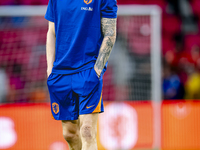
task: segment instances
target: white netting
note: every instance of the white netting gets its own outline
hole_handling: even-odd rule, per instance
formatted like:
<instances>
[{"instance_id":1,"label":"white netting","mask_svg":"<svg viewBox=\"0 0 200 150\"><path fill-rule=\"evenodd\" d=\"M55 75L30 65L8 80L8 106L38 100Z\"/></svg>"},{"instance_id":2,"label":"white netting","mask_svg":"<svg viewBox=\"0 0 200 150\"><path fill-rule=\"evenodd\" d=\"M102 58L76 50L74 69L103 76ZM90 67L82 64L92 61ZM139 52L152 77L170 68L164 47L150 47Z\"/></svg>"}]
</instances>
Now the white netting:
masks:
<instances>
[{"instance_id":1,"label":"white netting","mask_svg":"<svg viewBox=\"0 0 200 150\"><path fill-rule=\"evenodd\" d=\"M151 73L150 50L150 37L151 31L150 20L150 16L118 16L118 32L117 40L109 61L109 70L112 70L112 74L110 74L110 78L107 82L107 76L109 71L105 73L104 82L104 88L107 88L111 80L114 88L114 93L113 99L118 100L151 100ZM106 99L106 94L103 98Z\"/></svg>"},{"instance_id":2,"label":"white netting","mask_svg":"<svg viewBox=\"0 0 200 150\"><path fill-rule=\"evenodd\" d=\"M15 17L9 16L11 17L0 17L0 62L1 70L5 70L7 75L7 79L9 84L9 89L7 92L7 102L29 102L44 101L47 99L46 92L46 87L45 83L46 77L46 63L45 48L47 28L47 21L42 17Z\"/></svg>"},{"instance_id":3,"label":"white netting","mask_svg":"<svg viewBox=\"0 0 200 150\"><path fill-rule=\"evenodd\" d=\"M4 16L0 14L0 64L1 70L0 74L6 74L7 78L0 76L0 80L7 80L9 86L4 88L4 95L0 94L0 101L15 102L39 102L48 101L48 94L46 86L46 58L45 53L46 35L48 23L44 18L45 6L40 15L37 9L35 9L35 17L33 8L23 10L23 7L18 8L9 8L8 11L11 10L21 10L19 18L15 13L9 12ZM104 100L152 100L152 82L152 42L151 40L153 31L152 30L152 24L151 15L146 13L138 15L140 11L135 14L125 15L118 14L118 32L117 40L109 61L109 66L104 76L104 81L103 96ZM30 16L21 14L25 11L29 12ZM2 12L5 13L6 9ZM5 97L5 92L7 96Z\"/></svg>"}]
</instances>

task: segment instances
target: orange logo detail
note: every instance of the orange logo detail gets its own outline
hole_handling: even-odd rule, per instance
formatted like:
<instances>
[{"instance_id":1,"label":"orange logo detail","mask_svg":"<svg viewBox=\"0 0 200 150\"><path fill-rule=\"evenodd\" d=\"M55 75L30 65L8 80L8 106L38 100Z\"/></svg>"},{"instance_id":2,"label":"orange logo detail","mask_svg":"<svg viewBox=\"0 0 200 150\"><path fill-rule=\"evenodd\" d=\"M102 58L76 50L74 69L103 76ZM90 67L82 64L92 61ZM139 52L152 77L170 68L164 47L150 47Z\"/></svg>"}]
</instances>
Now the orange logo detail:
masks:
<instances>
[{"instance_id":1,"label":"orange logo detail","mask_svg":"<svg viewBox=\"0 0 200 150\"><path fill-rule=\"evenodd\" d=\"M56 103L52 103L52 108L54 113L57 114L58 114L59 110L59 105Z\"/></svg>"},{"instance_id":2,"label":"orange logo detail","mask_svg":"<svg viewBox=\"0 0 200 150\"><path fill-rule=\"evenodd\" d=\"M84 3L89 4L93 1L91 0L84 0Z\"/></svg>"},{"instance_id":3,"label":"orange logo detail","mask_svg":"<svg viewBox=\"0 0 200 150\"><path fill-rule=\"evenodd\" d=\"M92 107L96 105L91 105L93 106L86 106L87 110L88 109Z\"/></svg>"}]
</instances>

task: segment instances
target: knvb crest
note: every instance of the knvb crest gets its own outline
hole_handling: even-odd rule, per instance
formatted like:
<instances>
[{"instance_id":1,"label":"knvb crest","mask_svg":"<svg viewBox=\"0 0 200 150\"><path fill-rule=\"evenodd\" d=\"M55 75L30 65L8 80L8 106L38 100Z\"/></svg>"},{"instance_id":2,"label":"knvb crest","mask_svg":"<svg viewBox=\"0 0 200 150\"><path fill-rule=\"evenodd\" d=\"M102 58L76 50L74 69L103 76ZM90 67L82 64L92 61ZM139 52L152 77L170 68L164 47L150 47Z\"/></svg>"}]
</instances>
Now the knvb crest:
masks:
<instances>
[{"instance_id":1,"label":"knvb crest","mask_svg":"<svg viewBox=\"0 0 200 150\"><path fill-rule=\"evenodd\" d=\"M53 103L52 106L53 112L56 114L58 114L59 110L59 105L57 103Z\"/></svg>"},{"instance_id":2,"label":"knvb crest","mask_svg":"<svg viewBox=\"0 0 200 150\"><path fill-rule=\"evenodd\" d=\"M84 0L84 3L89 4L93 1L91 0Z\"/></svg>"}]
</instances>

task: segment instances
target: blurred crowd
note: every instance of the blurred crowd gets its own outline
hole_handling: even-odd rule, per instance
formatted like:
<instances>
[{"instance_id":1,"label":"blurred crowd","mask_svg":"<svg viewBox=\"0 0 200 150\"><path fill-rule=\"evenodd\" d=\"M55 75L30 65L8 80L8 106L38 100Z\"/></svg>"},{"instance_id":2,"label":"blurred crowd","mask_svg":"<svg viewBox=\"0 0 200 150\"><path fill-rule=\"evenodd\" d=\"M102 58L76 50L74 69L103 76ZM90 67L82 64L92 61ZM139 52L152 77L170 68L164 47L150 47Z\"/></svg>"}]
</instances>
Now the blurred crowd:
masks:
<instances>
[{"instance_id":1,"label":"blurred crowd","mask_svg":"<svg viewBox=\"0 0 200 150\"><path fill-rule=\"evenodd\" d=\"M200 25L200 0L118 0L119 4L155 4L159 6L162 10L162 91L163 99L167 100L174 99L200 99L200 33L199 29Z\"/></svg>"},{"instance_id":2,"label":"blurred crowd","mask_svg":"<svg viewBox=\"0 0 200 150\"><path fill-rule=\"evenodd\" d=\"M118 0L118 4L157 4L162 10L162 80L163 99L169 100L172 99L200 99L200 33L199 29L200 23L200 0ZM46 64L45 55L45 40L34 40L34 36L41 35L45 39L46 29L43 28L36 31L30 24L28 29L25 30L30 34L26 33L20 41L20 45L26 45L26 48L21 48L18 50L18 46L14 47L9 47L11 51L4 52L5 46L3 45L6 37L12 37L16 36L19 29L7 32L0 26L0 66L0 83L5 86L0 86L0 102L38 102L46 101L48 97L45 84L46 76L46 69L41 70L41 64L44 69ZM47 5L48 0L7 0L5 1L0 1L0 5ZM107 88L106 92L107 95L112 96L107 99L115 99L112 95L113 91ZM38 58L38 63L30 67L30 64L34 58ZM11 56L14 58L7 58L13 49L19 52ZM29 69L29 73L25 77L23 70L24 68ZM22 59L26 57L27 46L30 53L27 59ZM13 66L11 67L5 63L9 61L13 61ZM34 47L34 42L40 42L40 47ZM20 18L12 18L13 24L17 20L18 23ZM117 87L119 92L128 87L122 87ZM130 70L125 71L127 72L125 78L131 74ZM37 48L42 50L36 53L33 50ZM123 63L127 66L131 60L126 60L128 61ZM125 59L127 54L117 53L123 55ZM118 47L124 46L119 43L117 43ZM31 78L27 78L27 76L31 77L35 77L38 79ZM122 71L118 70L118 76ZM28 95L24 94L29 90ZM108 70L107 72L112 72L112 70ZM1 18L0 22L5 18ZM39 20L37 24L41 24ZM120 80L116 81L120 84ZM113 55L113 58L118 56ZM124 98L121 94L121 98L124 99ZM31 42L27 42L31 40Z\"/></svg>"},{"instance_id":3,"label":"blurred crowd","mask_svg":"<svg viewBox=\"0 0 200 150\"><path fill-rule=\"evenodd\" d=\"M163 99L200 99L200 33L199 29L200 23L200 10L199 12L200 4L200 0L168 0L168 5L167 5L163 14L163 30L162 34L163 40L162 39L163 45ZM166 20L164 19L166 15Z\"/></svg>"},{"instance_id":4,"label":"blurred crowd","mask_svg":"<svg viewBox=\"0 0 200 150\"><path fill-rule=\"evenodd\" d=\"M125 0L118 0L118 3L125 4L155 4L159 6L162 10L162 79L162 83L163 99L169 100L172 99L200 99L200 33L199 29L200 25L200 0Z\"/></svg>"},{"instance_id":5,"label":"blurred crowd","mask_svg":"<svg viewBox=\"0 0 200 150\"><path fill-rule=\"evenodd\" d=\"M44 102L48 100L48 96L46 88L46 60L45 47L46 43L47 23L43 17L1 17L0 20L0 84L1 82L0 91L0 102L16 103L17 102Z\"/></svg>"},{"instance_id":6,"label":"blurred crowd","mask_svg":"<svg viewBox=\"0 0 200 150\"><path fill-rule=\"evenodd\" d=\"M4 0L0 1L0 5L47 5L48 1L49 0L9 0L3 1Z\"/></svg>"}]
</instances>

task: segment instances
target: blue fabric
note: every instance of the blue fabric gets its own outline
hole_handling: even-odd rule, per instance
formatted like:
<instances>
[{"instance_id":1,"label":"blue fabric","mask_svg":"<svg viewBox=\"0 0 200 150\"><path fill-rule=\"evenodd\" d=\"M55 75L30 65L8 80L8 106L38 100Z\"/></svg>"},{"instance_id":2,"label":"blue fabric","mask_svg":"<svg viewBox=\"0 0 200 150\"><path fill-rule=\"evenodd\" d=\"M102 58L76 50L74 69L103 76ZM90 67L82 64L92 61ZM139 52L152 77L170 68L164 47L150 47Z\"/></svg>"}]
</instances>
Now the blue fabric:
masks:
<instances>
[{"instance_id":1,"label":"blue fabric","mask_svg":"<svg viewBox=\"0 0 200 150\"><path fill-rule=\"evenodd\" d=\"M81 72L69 75L57 74L52 73L48 78L47 83L50 95L51 104L51 108L53 117L57 120L77 120L79 115L88 114L92 113L95 109L99 103L102 92L103 80L102 76L98 77L95 72L94 68L91 68ZM98 112L100 113L104 111L103 104L103 99L101 99L101 110Z\"/></svg>"},{"instance_id":2,"label":"blue fabric","mask_svg":"<svg viewBox=\"0 0 200 150\"><path fill-rule=\"evenodd\" d=\"M183 99L184 93L184 89L180 81L180 79L178 75L174 74L175 75L170 75L170 76L166 78L166 76L163 80L163 82L162 84L164 99L170 100L168 99Z\"/></svg>"},{"instance_id":3,"label":"blue fabric","mask_svg":"<svg viewBox=\"0 0 200 150\"><path fill-rule=\"evenodd\" d=\"M56 40L56 53L55 60L53 68L52 73L63 74L71 74L85 70L93 67L98 56L99 50L102 43L103 37L101 30L101 17L110 18L117 18L117 7L116 0L82 0L78 1L74 0L49 0L49 2L45 16L46 19L52 22L54 22L55 26Z\"/></svg>"}]
</instances>

